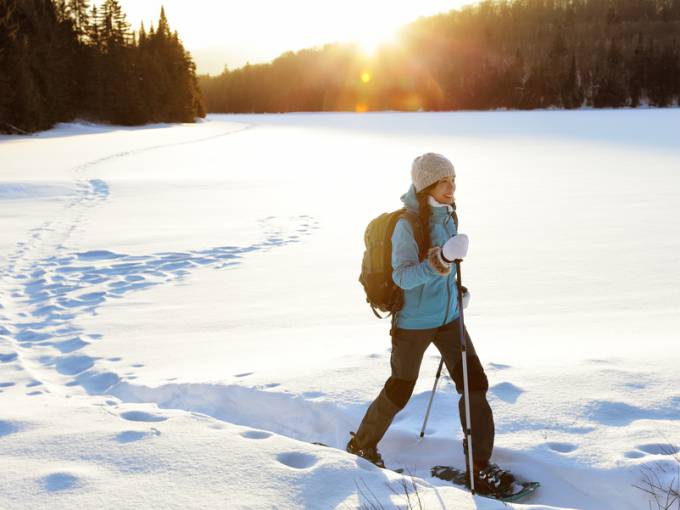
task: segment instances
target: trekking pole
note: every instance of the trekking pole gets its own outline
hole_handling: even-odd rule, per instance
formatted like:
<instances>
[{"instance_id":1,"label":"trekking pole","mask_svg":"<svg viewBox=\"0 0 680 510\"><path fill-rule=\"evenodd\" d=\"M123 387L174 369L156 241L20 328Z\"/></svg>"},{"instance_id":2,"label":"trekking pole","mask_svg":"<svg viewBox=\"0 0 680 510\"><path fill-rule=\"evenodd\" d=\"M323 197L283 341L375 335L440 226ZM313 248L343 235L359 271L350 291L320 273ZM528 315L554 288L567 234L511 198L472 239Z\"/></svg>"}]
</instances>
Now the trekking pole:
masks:
<instances>
[{"instance_id":1,"label":"trekking pole","mask_svg":"<svg viewBox=\"0 0 680 510\"><path fill-rule=\"evenodd\" d=\"M429 401L429 402L424 420L420 434L420 438L423 438L426 426L428 420L437 386L439 379L441 375L443 364L443 358L441 358L438 369L436 375L435 381Z\"/></svg>"},{"instance_id":2,"label":"trekking pole","mask_svg":"<svg viewBox=\"0 0 680 510\"><path fill-rule=\"evenodd\" d=\"M465 333L463 308L461 276L461 259L455 259L457 274L457 290L459 314L459 332L461 347L463 374L466 427L465 432L468 450L468 462L470 482L470 489L472 494L475 494L473 463L473 451L471 427L471 418L469 398L468 376L467 363L467 343Z\"/></svg>"}]
</instances>

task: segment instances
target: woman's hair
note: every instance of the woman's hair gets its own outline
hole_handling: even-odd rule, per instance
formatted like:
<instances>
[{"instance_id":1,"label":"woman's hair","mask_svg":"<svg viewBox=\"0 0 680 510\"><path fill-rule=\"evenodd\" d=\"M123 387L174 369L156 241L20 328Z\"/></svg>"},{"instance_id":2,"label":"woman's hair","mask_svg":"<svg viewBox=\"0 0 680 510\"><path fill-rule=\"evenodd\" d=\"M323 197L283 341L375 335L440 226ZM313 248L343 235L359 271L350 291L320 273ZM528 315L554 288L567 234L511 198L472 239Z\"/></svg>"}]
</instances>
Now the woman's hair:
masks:
<instances>
[{"instance_id":1,"label":"woman's hair","mask_svg":"<svg viewBox=\"0 0 680 510\"><path fill-rule=\"evenodd\" d=\"M431 247L431 239L429 225L430 208L428 200L429 192L436 184L435 183L415 194L419 205L419 214L424 243L425 252Z\"/></svg>"}]
</instances>

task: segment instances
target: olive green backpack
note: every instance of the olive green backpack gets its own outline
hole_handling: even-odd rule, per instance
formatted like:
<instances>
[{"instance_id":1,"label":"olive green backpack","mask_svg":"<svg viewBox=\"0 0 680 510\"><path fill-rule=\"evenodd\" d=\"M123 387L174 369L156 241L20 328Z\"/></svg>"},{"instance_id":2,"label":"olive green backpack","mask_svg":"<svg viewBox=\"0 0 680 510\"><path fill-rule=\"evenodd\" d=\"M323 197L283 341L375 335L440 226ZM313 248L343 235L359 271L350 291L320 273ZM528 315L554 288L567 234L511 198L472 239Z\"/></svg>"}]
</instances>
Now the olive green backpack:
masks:
<instances>
[{"instance_id":1,"label":"olive green backpack","mask_svg":"<svg viewBox=\"0 0 680 510\"><path fill-rule=\"evenodd\" d=\"M425 255L424 238L420 221L417 214L404 208L392 212L381 214L370 222L365 231L364 239L366 248L364 253L359 281L363 285L366 295L366 299L377 318L384 318L399 311L403 306L403 290L395 284L392 278L392 235L397 222L400 218L405 218L410 222L417 243L419 247L419 259L423 260ZM380 316L377 310L387 313L385 317Z\"/></svg>"}]
</instances>

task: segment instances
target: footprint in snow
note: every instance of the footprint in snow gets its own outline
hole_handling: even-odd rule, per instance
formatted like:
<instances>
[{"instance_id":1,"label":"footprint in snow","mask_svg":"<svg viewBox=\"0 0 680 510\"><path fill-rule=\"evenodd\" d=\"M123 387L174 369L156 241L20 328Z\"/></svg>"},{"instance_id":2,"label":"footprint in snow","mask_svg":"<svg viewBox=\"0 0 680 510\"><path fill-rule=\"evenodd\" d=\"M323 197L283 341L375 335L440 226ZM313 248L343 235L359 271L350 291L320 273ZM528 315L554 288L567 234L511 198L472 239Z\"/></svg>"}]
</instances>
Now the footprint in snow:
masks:
<instances>
[{"instance_id":1,"label":"footprint in snow","mask_svg":"<svg viewBox=\"0 0 680 510\"><path fill-rule=\"evenodd\" d=\"M130 421L145 422L157 422L164 421L168 419L168 417L154 414L143 411L127 411L120 414L121 417L125 419Z\"/></svg>"},{"instance_id":2,"label":"footprint in snow","mask_svg":"<svg viewBox=\"0 0 680 510\"><path fill-rule=\"evenodd\" d=\"M252 439L264 439L268 438L272 436L272 434L268 432L256 430L249 430L247 431L241 432L240 435L245 438Z\"/></svg>"},{"instance_id":3,"label":"footprint in snow","mask_svg":"<svg viewBox=\"0 0 680 510\"><path fill-rule=\"evenodd\" d=\"M148 431L136 431L132 430L124 431L116 435L116 441L120 443L128 443L138 441L147 438L153 437L160 436L160 431L154 428L153 428Z\"/></svg>"},{"instance_id":4,"label":"footprint in snow","mask_svg":"<svg viewBox=\"0 0 680 510\"><path fill-rule=\"evenodd\" d=\"M643 382L635 381L633 382L627 382L622 385L625 388L635 390L644 389L648 387L647 383Z\"/></svg>"},{"instance_id":5,"label":"footprint in snow","mask_svg":"<svg viewBox=\"0 0 680 510\"><path fill-rule=\"evenodd\" d=\"M52 338L51 335L47 333L41 333L28 329L26 329L16 334L15 338L21 343L27 343L38 342Z\"/></svg>"},{"instance_id":6,"label":"footprint in snow","mask_svg":"<svg viewBox=\"0 0 680 510\"><path fill-rule=\"evenodd\" d=\"M315 465L318 460L316 456L309 454L297 452L281 453L277 455L277 460L282 464L295 469L306 469Z\"/></svg>"},{"instance_id":7,"label":"footprint in snow","mask_svg":"<svg viewBox=\"0 0 680 510\"><path fill-rule=\"evenodd\" d=\"M66 375L75 375L85 371L92 367L94 364L94 359L88 356L80 355L70 355L57 359L56 364L56 368L59 373Z\"/></svg>"},{"instance_id":8,"label":"footprint in snow","mask_svg":"<svg viewBox=\"0 0 680 510\"><path fill-rule=\"evenodd\" d=\"M549 442L545 444L552 450L561 453L569 453L575 451L578 447L572 443L560 442Z\"/></svg>"},{"instance_id":9,"label":"footprint in snow","mask_svg":"<svg viewBox=\"0 0 680 510\"><path fill-rule=\"evenodd\" d=\"M646 419L665 419L676 420L680 419L680 410L675 402L673 398L670 404L663 407L651 408L639 407L622 402L608 401L594 401L590 402L583 407L583 413L585 417L602 424L613 426L625 426L637 420Z\"/></svg>"},{"instance_id":10,"label":"footprint in snow","mask_svg":"<svg viewBox=\"0 0 680 510\"><path fill-rule=\"evenodd\" d=\"M16 360L18 356L16 353L8 353L6 354L0 354L0 363L8 363Z\"/></svg>"},{"instance_id":11,"label":"footprint in snow","mask_svg":"<svg viewBox=\"0 0 680 510\"><path fill-rule=\"evenodd\" d=\"M321 397L325 395L323 392L319 391L309 391L302 394L303 397L306 398L312 399Z\"/></svg>"},{"instance_id":12,"label":"footprint in snow","mask_svg":"<svg viewBox=\"0 0 680 510\"><path fill-rule=\"evenodd\" d=\"M654 455L666 455L670 456L680 453L680 448L674 445L667 443L653 443L649 444L639 445L635 447L639 450L647 454Z\"/></svg>"},{"instance_id":13,"label":"footprint in snow","mask_svg":"<svg viewBox=\"0 0 680 510\"><path fill-rule=\"evenodd\" d=\"M98 359L74 354L94 340L104 338L101 334L84 335L82 330L68 323L82 314L96 314L98 307L111 298L119 298L126 294L170 281L178 282L195 267L210 266L217 268L239 264L245 253L267 249L273 245L284 245L301 240L301 231L306 235L320 226L310 215L287 218L270 217L260 222L266 239L251 246L220 246L208 249L182 252L166 252L135 256L104 250L98 250L51 256L35 262L36 268L30 274L30 278L21 274L23 293L15 291L13 295L18 298L26 296L33 307L31 314L38 322L20 323L14 336L21 346L49 345L63 356L41 356L40 362L53 367L62 374L75 377L67 386L81 385L90 393L103 393L120 380L113 372L98 373L94 368ZM107 184L100 180L92 180L82 186L87 199L106 197L109 192ZM8 363L17 360L16 353L0 353L0 363ZM9 335L9 330L0 325L0 335ZM234 375L239 378L251 376L253 371ZM90 291L96 284L105 287ZM19 316L28 317L27 312L22 312ZM139 369L143 364L134 364ZM111 357L112 362L120 359Z\"/></svg>"},{"instance_id":14,"label":"footprint in snow","mask_svg":"<svg viewBox=\"0 0 680 510\"><path fill-rule=\"evenodd\" d=\"M120 377L116 374L112 372L104 372L88 371L80 374L76 377L76 379L66 384L67 386L74 385L79 385L86 389L90 394L101 394L107 391L112 386L120 382Z\"/></svg>"},{"instance_id":15,"label":"footprint in snow","mask_svg":"<svg viewBox=\"0 0 680 510\"><path fill-rule=\"evenodd\" d=\"M90 344L77 337L71 339L51 344L62 353L65 354L71 353L80 349Z\"/></svg>"},{"instance_id":16,"label":"footprint in snow","mask_svg":"<svg viewBox=\"0 0 680 510\"><path fill-rule=\"evenodd\" d=\"M610 360L602 359L589 359L587 361L593 364L611 364L611 362Z\"/></svg>"},{"instance_id":17,"label":"footprint in snow","mask_svg":"<svg viewBox=\"0 0 680 510\"><path fill-rule=\"evenodd\" d=\"M506 402L511 403L515 403L519 397L524 391L520 388L508 382L502 382L490 388L490 392L498 398Z\"/></svg>"},{"instance_id":18,"label":"footprint in snow","mask_svg":"<svg viewBox=\"0 0 680 510\"><path fill-rule=\"evenodd\" d=\"M10 421L0 420L0 437L2 437L19 431L20 427L16 424Z\"/></svg>"},{"instance_id":19,"label":"footprint in snow","mask_svg":"<svg viewBox=\"0 0 680 510\"><path fill-rule=\"evenodd\" d=\"M509 365L491 362L487 364L487 367L491 369L499 370L503 370L513 368Z\"/></svg>"},{"instance_id":20,"label":"footprint in snow","mask_svg":"<svg viewBox=\"0 0 680 510\"><path fill-rule=\"evenodd\" d=\"M64 472L57 472L44 477L41 479L41 483L48 492L53 492L71 490L81 487L81 482L80 478L70 473Z\"/></svg>"},{"instance_id":21,"label":"footprint in snow","mask_svg":"<svg viewBox=\"0 0 680 510\"><path fill-rule=\"evenodd\" d=\"M124 256L123 255L104 250L94 250L96 251L91 251L79 253L75 253L79 260L85 260L92 261L105 260L116 259Z\"/></svg>"}]
</instances>

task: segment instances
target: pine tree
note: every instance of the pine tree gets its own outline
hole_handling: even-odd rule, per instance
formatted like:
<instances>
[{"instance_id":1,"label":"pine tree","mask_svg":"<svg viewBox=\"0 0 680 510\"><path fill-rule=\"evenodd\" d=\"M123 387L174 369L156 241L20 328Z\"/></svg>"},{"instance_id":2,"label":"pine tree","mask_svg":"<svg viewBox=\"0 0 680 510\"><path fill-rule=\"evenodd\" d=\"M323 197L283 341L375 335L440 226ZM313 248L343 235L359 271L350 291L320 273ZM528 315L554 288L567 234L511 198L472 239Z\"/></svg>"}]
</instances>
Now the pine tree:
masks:
<instances>
[{"instance_id":1,"label":"pine tree","mask_svg":"<svg viewBox=\"0 0 680 510\"><path fill-rule=\"evenodd\" d=\"M45 129L59 121L68 121L78 114L95 120L127 124L140 124L155 118L168 121L193 121L197 114L204 115L193 62L182 46L177 33L171 34L164 10L161 11L160 36L152 30L149 36L141 26L139 41L131 31L118 0L105 0L100 7L94 2L90 8L87 0L0 0L0 131L18 132ZM164 83L160 89L155 86L159 83Z\"/></svg>"},{"instance_id":2,"label":"pine tree","mask_svg":"<svg viewBox=\"0 0 680 510\"><path fill-rule=\"evenodd\" d=\"M70 16L72 18L74 26L79 42L84 43L86 40L89 26L88 5L88 0L69 0L68 5Z\"/></svg>"},{"instance_id":3,"label":"pine tree","mask_svg":"<svg viewBox=\"0 0 680 510\"><path fill-rule=\"evenodd\" d=\"M677 79L678 69L678 57L672 44L667 44L663 46L659 44L654 48L649 68L649 80L648 93L650 102L653 106L664 107L668 106L674 101L674 83Z\"/></svg>"},{"instance_id":4,"label":"pine tree","mask_svg":"<svg viewBox=\"0 0 680 510\"><path fill-rule=\"evenodd\" d=\"M628 81L625 76L622 55L619 45L614 38L609 43L605 61L602 66L600 74L596 85L597 89L593 101L594 107L619 107L625 105L628 97L626 85Z\"/></svg>"},{"instance_id":5,"label":"pine tree","mask_svg":"<svg viewBox=\"0 0 680 510\"><path fill-rule=\"evenodd\" d=\"M13 132L17 128L11 123L17 120L12 118L10 108L15 103L16 83L12 78L17 65L15 60L18 49L19 42L17 41L18 25L16 18L16 0L7 0L0 3L0 132Z\"/></svg>"},{"instance_id":6,"label":"pine tree","mask_svg":"<svg viewBox=\"0 0 680 510\"><path fill-rule=\"evenodd\" d=\"M170 39L170 30L163 6L161 6L160 16L157 29L156 34L159 39Z\"/></svg>"},{"instance_id":7,"label":"pine tree","mask_svg":"<svg viewBox=\"0 0 680 510\"><path fill-rule=\"evenodd\" d=\"M100 23L100 16L96 4L92 4L85 29L88 43L99 51L101 46Z\"/></svg>"},{"instance_id":8,"label":"pine tree","mask_svg":"<svg viewBox=\"0 0 680 510\"><path fill-rule=\"evenodd\" d=\"M582 105L583 99L578 79L578 72L575 53L572 53L571 61L561 89L561 102L563 107L569 109L576 108Z\"/></svg>"},{"instance_id":9,"label":"pine tree","mask_svg":"<svg viewBox=\"0 0 680 510\"><path fill-rule=\"evenodd\" d=\"M630 66L629 88L628 93L630 97L631 106L635 107L639 106L642 96L642 89L643 85L646 81L646 63L644 43L641 33L638 33L637 40Z\"/></svg>"}]
</instances>

